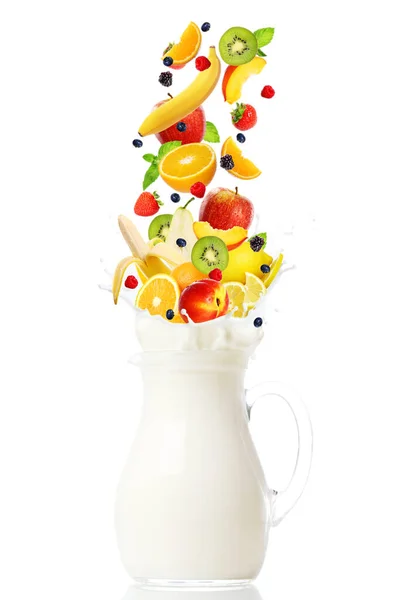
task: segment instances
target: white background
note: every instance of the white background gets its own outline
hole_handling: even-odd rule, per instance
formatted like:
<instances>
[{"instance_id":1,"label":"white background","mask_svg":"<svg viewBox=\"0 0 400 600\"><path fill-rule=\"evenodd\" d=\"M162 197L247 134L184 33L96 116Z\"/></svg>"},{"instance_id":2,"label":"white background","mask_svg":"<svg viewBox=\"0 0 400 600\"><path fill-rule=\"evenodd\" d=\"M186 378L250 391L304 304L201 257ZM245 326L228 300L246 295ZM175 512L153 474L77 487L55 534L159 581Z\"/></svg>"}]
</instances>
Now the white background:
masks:
<instances>
[{"instance_id":1,"label":"white background","mask_svg":"<svg viewBox=\"0 0 400 600\"><path fill-rule=\"evenodd\" d=\"M237 23L251 28L276 26L276 37L267 49L269 63L258 81L249 82L247 92L260 113L260 125L250 136L245 152L263 169L263 178L248 185L245 192L254 200L269 232L295 225L295 235L287 239L298 271L282 280L281 311L273 321L251 378L282 379L300 391L309 408L315 431L315 457L308 488L294 511L273 533L266 563L257 583L263 599L399 597L399 395L399 139L398 26L392 1L270 2L95 1L45 2L2 2L0 13L0 188L1 303L0 524L0 595L5 598L121 600L130 584L118 558L113 529L114 490L130 445L140 409L140 379L127 362L133 348L132 317L127 307L114 308L110 296L96 287L104 279L99 258L114 260L127 252L114 224L117 213L131 211L146 164L130 143L146 113L165 94L157 82L160 51L183 30L189 20L213 23L204 43L216 43L224 30ZM276 406L255 408L253 432L272 486L282 486L289 476L293 454L293 426L284 410ZM217 123L223 136L230 134L228 110L216 95L205 104L208 118ZM176 76L175 89L182 89L195 73L192 65ZM275 86L276 97L269 102L258 97L261 82ZM223 173L215 184L233 185L230 175ZM145 140L146 152L156 149L155 141Z\"/></svg>"}]
</instances>

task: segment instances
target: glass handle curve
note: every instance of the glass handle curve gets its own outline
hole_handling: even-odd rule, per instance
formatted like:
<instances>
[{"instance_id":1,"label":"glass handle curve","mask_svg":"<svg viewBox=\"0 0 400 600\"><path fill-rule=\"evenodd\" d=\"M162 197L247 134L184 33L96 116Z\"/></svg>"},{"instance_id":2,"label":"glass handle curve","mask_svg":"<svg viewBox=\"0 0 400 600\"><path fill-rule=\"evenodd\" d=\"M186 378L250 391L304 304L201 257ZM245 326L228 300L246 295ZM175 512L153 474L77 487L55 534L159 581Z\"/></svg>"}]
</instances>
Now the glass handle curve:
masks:
<instances>
[{"instance_id":1,"label":"glass handle curve","mask_svg":"<svg viewBox=\"0 0 400 600\"><path fill-rule=\"evenodd\" d=\"M290 388L286 385L280 382L266 382L257 385L246 391L246 401L248 414L250 419L251 410L257 400L263 398L273 396L278 397L284 400L290 408L296 423L298 442L297 458L292 476L288 485L283 491L279 492L274 491L272 498L272 526L277 526L295 505L301 496L307 483L311 466L313 449L313 435L311 422L307 409L298 395Z\"/></svg>"}]
</instances>

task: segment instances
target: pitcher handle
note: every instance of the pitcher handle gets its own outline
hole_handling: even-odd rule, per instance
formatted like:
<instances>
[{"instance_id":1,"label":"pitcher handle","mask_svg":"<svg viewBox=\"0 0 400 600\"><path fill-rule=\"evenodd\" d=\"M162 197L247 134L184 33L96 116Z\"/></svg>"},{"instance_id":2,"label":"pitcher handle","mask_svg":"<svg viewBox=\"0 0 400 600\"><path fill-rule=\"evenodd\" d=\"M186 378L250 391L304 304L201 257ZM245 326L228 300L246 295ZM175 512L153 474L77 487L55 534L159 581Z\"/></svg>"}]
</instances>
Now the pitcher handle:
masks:
<instances>
[{"instance_id":1,"label":"pitcher handle","mask_svg":"<svg viewBox=\"0 0 400 600\"><path fill-rule=\"evenodd\" d=\"M270 396L275 396L283 399L288 405L295 419L297 429L298 445L297 457L295 467L292 476L288 485L284 490L279 492L273 491L272 502L272 526L278 525L294 506L302 495L308 479L311 465L313 448L313 436L312 427L308 412L300 397L291 389L281 382L266 382L253 387L246 391L246 401L249 419L252 408L256 400Z\"/></svg>"}]
</instances>

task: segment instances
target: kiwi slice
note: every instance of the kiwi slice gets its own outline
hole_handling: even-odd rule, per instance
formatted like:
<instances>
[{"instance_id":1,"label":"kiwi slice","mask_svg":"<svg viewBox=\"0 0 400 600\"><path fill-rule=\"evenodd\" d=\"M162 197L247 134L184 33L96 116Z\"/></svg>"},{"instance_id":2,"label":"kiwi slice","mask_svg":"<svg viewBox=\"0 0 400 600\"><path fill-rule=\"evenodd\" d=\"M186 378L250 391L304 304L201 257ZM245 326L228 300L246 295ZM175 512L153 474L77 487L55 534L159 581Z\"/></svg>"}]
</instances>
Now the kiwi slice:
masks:
<instances>
[{"instance_id":1,"label":"kiwi slice","mask_svg":"<svg viewBox=\"0 0 400 600\"><path fill-rule=\"evenodd\" d=\"M193 247L191 257L192 262L198 270L207 275L213 270L217 268L223 271L228 266L229 260L229 253L226 244L220 238L213 236L206 236L198 240Z\"/></svg>"},{"instance_id":2,"label":"kiwi slice","mask_svg":"<svg viewBox=\"0 0 400 600\"><path fill-rule=\"evenodd\" d=\"M148 232L149 241L155 238L160 238L161 241L165 242L169 231L173 215L169 214L163 214L154 218L150 224Z\"/></svg>"},{"instance_id":3,"label":"kiwi slice","mask_svg":"<svg viewBox=\"0 0 400 600\"><path fill-rule=\"evenodd\" d=\"M251 61L256 55L258 48L258 43L254 34L246 28L238 27L232 27L224 33L219 42L219 48L222 59L229 65L236 66L245 64Z\"/></svg>"}]
</instances>

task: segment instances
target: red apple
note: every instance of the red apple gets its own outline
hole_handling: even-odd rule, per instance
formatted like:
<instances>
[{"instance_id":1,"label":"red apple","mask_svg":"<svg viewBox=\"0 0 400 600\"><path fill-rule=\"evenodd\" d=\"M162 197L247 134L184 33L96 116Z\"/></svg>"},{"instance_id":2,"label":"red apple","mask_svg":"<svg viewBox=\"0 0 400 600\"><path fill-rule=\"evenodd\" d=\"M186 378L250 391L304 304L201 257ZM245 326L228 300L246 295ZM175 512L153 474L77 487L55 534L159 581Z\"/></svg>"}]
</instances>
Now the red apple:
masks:
<instances>
[{"instance_id":1,"label":"red apple","mask_svg":"<svg viewBox=\"0 0 400 600\"><path fill-rule=\"evenodd\" d=\"M226 314L229 306L229 299L225 287L217 281L210 279L203 279L194 283L184 289L180 297L179 306L179 312L184 309L191 320L197 323L208 321L217 318ZM188 321L184 314L183 316L184 320Z\"/></svg>"},{"instance_id":2,"label":"red apple","mask_svg":"<svg viewBox=\"0 0 400 600\"><path fill-rule=\"evenodd\" d=\"M198 143L202 141L204 137L206 128L206 119L204 110L202 106L200 106L180 121L186 124L186 129L183 133L177 129L175 124L163 131L156 134L156 137L162 144L167 142L176 141L181 141L182 145L192 143ZM155 105L154 109L168 101L171 99L166 99Z\"/></svg>"},{"instance_id":3,"label":"red apple","mask_svg":"<svg viewBox=\"0 0 400 600\"><path fill-rule=\"evenodd\" d=\"M238 188L233 191L226 188L216 188L208 193L202 203L200 208L199 221L207 221L213 228L226 230L238 226L248 230L252 222L254 214L254 208L252 202L247 198L238 194Z\"/></svg>"}]
</instances>

